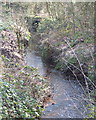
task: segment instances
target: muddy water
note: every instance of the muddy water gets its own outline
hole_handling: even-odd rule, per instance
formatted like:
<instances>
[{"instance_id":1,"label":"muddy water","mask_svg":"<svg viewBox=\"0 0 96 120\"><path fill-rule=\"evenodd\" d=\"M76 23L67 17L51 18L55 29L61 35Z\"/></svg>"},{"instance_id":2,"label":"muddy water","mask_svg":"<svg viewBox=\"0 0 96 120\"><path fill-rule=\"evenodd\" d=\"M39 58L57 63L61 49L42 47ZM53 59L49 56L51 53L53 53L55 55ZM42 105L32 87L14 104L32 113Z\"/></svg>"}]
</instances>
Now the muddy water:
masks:
<instances>
[{"instance_id":1,"label":"muddy water","mask_svg":"<svg viewBox=\"0 0 96 120\"><path fill-rule=\"evenodd\" d=\"M86 105L86 98L84 94L84 91L78 83L77 81L70 80L66 80L59 72L53 69L49 69L48 67L43 64L41 57L37 55L36 51L32 50L28 51L27 52L25 58L27 65L34 67L38 69L38 73L41 75L45 76L47 74L48 77L53 91L53 98L56 103L55 105L51 105L49 102L49 106L47 106L42 114L42 118L82 118L86 117L87 110Z\"/></svg>"}]
</instances>

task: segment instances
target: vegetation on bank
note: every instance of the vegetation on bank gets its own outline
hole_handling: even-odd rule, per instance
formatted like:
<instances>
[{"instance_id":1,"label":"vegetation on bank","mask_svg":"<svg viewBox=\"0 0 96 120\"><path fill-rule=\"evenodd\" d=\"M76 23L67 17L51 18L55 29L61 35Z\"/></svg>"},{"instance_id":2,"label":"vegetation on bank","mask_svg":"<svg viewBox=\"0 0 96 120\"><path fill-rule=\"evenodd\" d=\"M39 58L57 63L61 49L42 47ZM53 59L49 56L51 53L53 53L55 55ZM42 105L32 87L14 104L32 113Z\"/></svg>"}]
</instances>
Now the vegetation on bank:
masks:
<instances>
[{"instance_id":1,"label":"vegetation on bank","mask_svg":"<svg viewBox=\"0 0 96 120\"><path fill-rule=\"evenodd\" d=\"M2 36L0 38L0 51L2 60L4 64L3 66L2 77L0 81L0 87L1 85L0 91L2 100L2 104L0 110L1 111L0 114L1 118L38 118L40 117L42 112L44 109L42 108L44 99L46 97L50 94L50 88L47 80L45 79L41 76L37 74L37 72L36 68L26 66L24 59L24 49L23 44L19 43L18 42L17 34L12 31L12 27L10 30L8 27L3 26L3 23L0 27L2 27L1 31L0 31ZM21 39L22 35L21 37L20 35L20 41ZM17 46L20 44L20 47ZM14 29L16 29L15 27Z\"/></svg>"},{"instance_id":2,"label":"vegetation on bank","mask_svg":"<svg viewBox=\"0 0 96 120\"><path fill-rule=\"evenodd\" d=\"M92 112L92 116L90 114L89 117L90 117L94 116L94 98L96 98L95 92L94 92L96 87L94 79L94 60L96 56L95 54L94 47L94 12L95 3L94 2L82 3L52 3L48 2L50 3L34 3L30 4L26 3L8 3L4 4L4 3L0 4L3 8L3 14L0 16L3 16L4 20L5 20L11 24L15 23L15 27L13 27L17 40L18 40L16 45L14 46L18 46L18 52L22 54L22 41L23 41L23 45L28 43L33 40L34 42L35 40L38 48L39 48L41 56L43 57L46 62L54 66L55 69L60 70L61 70L63 74L68 76L75 77L76 80L81 82L86 86L88 94L88 96L92 102L92 106L91 108ZM12 81L12 83L8 82L7 88L4 80L3 86L5 87L4 90L9 91L13 91L12 95L16 92L16 96L20 98L18 101L16 97L17 103L18 103L22 104L19 106L14 106L14 105L10 100L10 95L8 95L8 99L10 103L9 107L10 105L11 107L11 102L13 106L9 111L7 111L8 115L14 116L15 112L11 114L11 109L15 109L12 111L17 111L18 114L23 116L26 117L28 116L37 117L42 114L41 113L41 109L39 105L39 109L38 107L39 103L42 104L42 100L38 102L38 93L39 95L38 90L40 91L41 90L40 94L42 96L44 92L42 91L43 81L45 86L49 85L43 79L43 78L37 75L36 76L36 71L31 68L21 64L19 65L17 61L21 58L20 57L19 54L15 53L10 53L11 49L6 48L5 57L3 55L2 57L5 63L9 63L4 66L8 68L9 70L10 66L15 66L13 67L15 68L11 70L19 69L18 74L14 75L10 75L12 71L6 71L7 75L6 74L3 75L4 79L8 81ZM31 100L30 97L30 89L31 91L30 77L31 77L34 82L31 84L33 84L32 91L34 88L36 95L36 99L33 95ZM26 29L30 31L30 35L28 31L28 33L26 37L27 41L21 36L27 34L23 33L22 35L22 28ZM13 59L7 58L6 60L6 56L8 56L12 57L12 55L18 58L15 62L17 63L12 63L12 65L10 65ZM39 79L40 80L41 88L38 88L38 86L35 86L34 81L35 83ZM24 103L24 108L23 106L23 102L28 100L30 100L29 103L32 102L31 107L32 105L32 109L28 106L27 102ZM20 94L18 94L18 90L20 92L25 99L25 100L21 98ZM28 79L29 84L28 82L27 84L23 78ZM26 86L25 84L29 85L28 91L27 92ZM10 85L12 90L8 89ZM28 95L28 99L24 97ZM17 85L20 88L16 89ZM13 95L13 102L15 98ZM23 46L24 50L26 46ZM7 109L5 106L5 112ZM21 106L21 110L17 110L20 108ZM22 89L20 86L21 83L22 87ZM2 39L5 40L5 37ZM27 72L26 70L28 70L28 74ZM7 76L7 79L5 79L6 77ZM33 80L34 77L35 80ZM30 37L31 34L31 39ZM23 69L23 74L22 72ZM22 80L17 80L20 79ZM15 88L16 90L14 91ZM92 100L91 98L92 95Z\"/></svg>"}]
</instances>

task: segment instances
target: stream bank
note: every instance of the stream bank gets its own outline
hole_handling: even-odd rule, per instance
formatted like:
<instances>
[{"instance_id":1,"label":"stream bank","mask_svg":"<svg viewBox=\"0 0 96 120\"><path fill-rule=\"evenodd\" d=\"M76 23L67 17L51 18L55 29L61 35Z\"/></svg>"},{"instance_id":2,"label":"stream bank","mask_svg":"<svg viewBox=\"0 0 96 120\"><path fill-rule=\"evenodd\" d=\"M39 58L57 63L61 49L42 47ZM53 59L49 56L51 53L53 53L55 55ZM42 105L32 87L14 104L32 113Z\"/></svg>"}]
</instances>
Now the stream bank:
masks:
<instances>
[{"instance_id":1,"label":"stream bank","mask_svg":"<svg viewBox=\"0 0 96 120\"><path fill-rule=\"evenodd\" d=\"M44 112L42 114L42 118L86 118L87 114L88 114L88 110L86 106L88 103L87 99L88 99L85 93L87 92L80 86L76 80L70 80L72 79L67 80L66 77L65 77L58 71L49 67L47 64L43 63L42 59L38 54L37 55L38 51L37 52L32 49L26 51L25 62L26 60L27 65L37 68L38 68L39 75L40 74L44 76L47 75L47 77L51 87L53 96L53 100L57 103L53 105L51 104L53 103L48 102L48 106L46 106Z\"/></svg>"},{"instance_id":2,"label":"stream bank","mask_svg":"<svg viewBox=\"0 0 96 120\"><path fill-rule=\"evenodd\" d=\"M94 88L94 71L93 67L94 63L94 59L92 55L94 54L94 45L91 43L87 43L82 39L81 38L76 40L76 42L70 42L72 41L70 36L66 36L59 34L58 30L54 30L46 33L43 30L43 33L35 32L31 32L32 36L30 40L29 45L34 43L36 47L35 49L39 54L41 57L39 62L38 60L38 64L42 62L48 67L48 72L47 76L49 79L51 86L52 86L54 95L53 98L56 102L56 104L54 105L49 104L49 106L45 108L45 109L44 113L42 117L47 118L86 118L89 112L86 106L87 105L89 106L92 102L93 101L91 97L90 96L90 91L95 89ZM32 50L30 54L30 52L27 53L33 56L33 58L37 59L36 55L37 54L33 55ZM38 71L42 71L43 66L42 68L38 68L41 69ZM34 63L30 63L31 66ZM39 25L36 29L38 30ZM46 70L44 70L45 72L46 74ZM27 60L28 62L28 57Z\"/></svg>"},{"instance_id":3,"label":"stream bank","mask_svg":"<svg viewBox=\"0 0 96 120\"><path fill-rule=\"evenodd\" d=\"M94 27L86 31L86 25L85 29L79 28L83 25L82 16L80 20L81 21L79 25L76 19L72 24L71 19L67 18L67 13L64 17L60 15L60 19L56 20L46 19L41 22L40 20L34 22L30 19L29 27L29 31L32 32L32 38L35 43L39 46L40 53L42 57L38 56L35 51L27 51L29 55L28 59L32 53L32 58L26 62L31 65L33 64L40 69L38 73L41 72L40 74L44 75L50 82L54 89L53 90L54 95L53 97L57 104L51 106L51 104L45 108L44 115L41 117L46 117L50 116L54 117L61 116L69 118L74 116L82 118L85 117L87 112L86 107L86 102L90 101L89 96L86 97L85 93L86 91L81 88L84 87L80 84L78 84L81 79L88 89L89 92L89 81L91 79L86 80L86 77L93 76L93 60L93 52L92 37L90 37ZM41 115L41 106L43 102L43 98L47 96L46 89L50 92L48 84L46 79L40 75L38 75L37 70L29 66L25 66L25 62L22 60L23 56L18 53L15 48L14 44L9 39L12 38L9 34L9 38L6 42L8 44L4 46L0 51L2 51L2 58L5 63L5 70L3 78L4 82L2 89L4 97L3 102L3 117L11 117L15 118L17 117L22 118L20 117L26 118L31 117L38 118L39 115ZM16 23L15 29L17 34L17 39L19 36L18 43L23 42L25 47L27 42L28 45L28 41L24 42L22 38L22 35L26 35L24 33L21 35L21 31L20 31L22 27L26 29L25 26L25 16L38 16L34 12L32 5L30 10L30 5L25 7L29 9L23 10L25 9L24 4L14 3L4 3L4 5L1 4L1 8L5 8L1 17L5 16L5 21L11 24ZM54 68L51 68L46 65L42 63L42 58L45 63L51 63L48 65ZM70 78L66 80L64 76L66 74ZM73 32L73 24L75 24L74 27L76 26L75 32ZM72 97L73 91L75 96L76 91L76 98ZM85 44L86 40L90 44ZM75 76L75 81L71 78ZM77 22L78 28L74 22ZM85 96L82 99L82 93ZM59 12L64 16L63 12ZM76 90L80 87L80 91ZM28 14L31 10L31 15ZM28 34L27 38L31 37ZM60 71L62 72L63 76L59 72ZM55 111L61 112L59 114ZM70 8L69 4L67 8ZM1 30L3 25L1 24ZM35 62L29 62L35 60ZM38 61L39 65L36 65ZM65 100L66 104L63 104ZM19 10L20 12L20 18L19 15ZM90 15L89 19L92 18ZM86 32L83 33L84 29ZM62 9L66 7L63 6ZM53 14L53 19L55 18ZM89 21L87 22L91 25ZM83 100L85 102L83 105ZM67 91L68 95L66 96ZM91 40L91 42L89 41L87 40ZM2 41L2 45L4 45L3 43ZM91 95L89 93L87 95ZM59 97L55 97L59 95ZM77 96L80 95L79 98ZM37 7L37 2L36 5ZM23 25L24 22L24 27ZM83 36L83 41L82 39ZM81 44L81 49L80 47ZM15 55L14 53L15 50ZM75 55L74 53L75 50ZM11 56L11 61L10 59ZM42 91L43 88L43 93ZM4 40L5 41L5 37Z\"/></svg>"},{"instance_id":4,"label":"stream bank","mask_svg":"<svg viewBox=\"0 0 96 120\"><path fill-rule=\"evenodd\" d=\"M24 50L19 50L18 47L16 36L13 31L9 30L2 30L2 33L5 37L0 36L0 52L1 58L4 63L4 67L3 71L0 71L0 80L1 80L0 85L1 85L0 92L2 94L0 94L2 105L0 103L0 117L5 118L13 119L14 118L25 118L23 119L30 118L34 118L32 119L38 118L40 117L43 109L41 106L43 105L43 99L49 95L50 93L50 88L48 83L46 79L40 75L38 74L37 69L33 67L27 66L24 60ZM0 64L0 65L2 69L2 64ZM7 33L5 34L4 34L3 33ZM2 77L1 75L2 73Z\"/></svg>"},{"instance_id":5,"label":"stream bank","mask_svg":"<svg viewBox=\"0 0 96 120\"><path fill-rule=\"evenodd\" d=\"M94 90L94 72L93 66L94 62L93 57L91 56L94 51L93 45L92 44L88 44L90 45L81 42L81 43L76 45L75 47L71 48L70 49L69 45L65 44L63 48L59 46L60 47L55 46L51 44L51 41L47 41L49 40L45 38L49 36L44 35L43 39L42 36L43 35L36 33L35 35L35 32L30 41L29 44L35 44L35 49L42 58L43 62L47 64L49 66L55 69L56 70L60 71L63 76L67 78L66 79L76 80L82 87L82 84L85 88L89 89L88 91ZM93 74L92 72L93 70Z\"/></svg>"},{"instance_id":6,"label":"stream bank","mask_svg":"<svg viewBox=\"0 0 96 120\"><path fill-rule=\"evenodd\" d=\"M49 18L31 17L27 17L27 22L28 28L31 34L31 39L30 41L35 43L36 45L37 43L37 48L44 61L53 67L57 70L61 71L61 72L64 76L71 77L71 79L74 79L80 82L80 84L81 84L88 87L92 89L94 89L94 50L94 42L92 38L90 41L89 41L85 39L85 36L78 36L77 39L73 38L72 37L70 34L66 35L66 26L56 29L55 26L54 27L56 21L55 20L53 21ZM62 26L65 24L61 22ZM92 36L90 37L93 37L93 33ZM59 24L56 25L59 26ZM63 29L64 31L61 30ZM53 31L52 29L53 27ZM35 28L35 32L34 30ZM53 25L50 25L51 24Z\"/></svg>"}]
</instances>

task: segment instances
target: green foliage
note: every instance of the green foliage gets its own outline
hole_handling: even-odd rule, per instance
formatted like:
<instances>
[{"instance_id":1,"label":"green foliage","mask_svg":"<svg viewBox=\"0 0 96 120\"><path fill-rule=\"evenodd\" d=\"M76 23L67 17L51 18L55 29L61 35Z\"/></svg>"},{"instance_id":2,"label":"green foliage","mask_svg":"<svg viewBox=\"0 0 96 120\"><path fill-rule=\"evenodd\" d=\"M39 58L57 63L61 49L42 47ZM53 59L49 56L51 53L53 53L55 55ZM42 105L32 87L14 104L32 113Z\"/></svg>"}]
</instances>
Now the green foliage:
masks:
<instances>
[{"instance_id":1,"label":"green foliage","mask_svg":"<svg viewBox=\"0 0 96 120\"><path fill-rule=\"evenodd\" d=\"M9 64L10 60L2 56L2 57L8 68L8 69L13 67L17 68L16 67L20 69L20 72L14 74L9 73L9 71L3 74L4 80L3 78L3 82L0 83L1 85L1 89L0 91L2 94L3 101L2 114L3 117L31 117L35 118L39 116L40 116L42 110L40 107L40 100L38 103L37 98L39 101L39 97L41 99L45 94L46 93L45 89L47 89L47 85L45 79L44 79L36 73L36 69L28 66L21 67L18 63L14 64L16 63ZM75 9L73 11L73 7L70 3L66 4L56 3L57 4L52 3L48 3L48 11L50 15L53 19L48 19L48 18L41 20L41 21L38 28L38 32L43 33L49 33L49 32L54 30L54 33L56 30L56 34L55 36L56 40L61 40L64 36L68 36L71 40L70 42L70 46L73 47L75 42L80 40L82 37L85 43L91 43L93 42L93 38L92 29L94 28L94 24L90 24L95 20L91 20L94 18L93 11L94 7L89 3L88 4L82 3L79 4L79 6L77 2L74 6ZM30 33L27 31L22 31L24 27L20 26L16 26L19 24L17 22L17 25L13 28L16 33L19 31L19 39L25 38L25 39L29 40L30 38ZM21 4L13 3L15 4L11 4L13 9L15 10L19 12L19 11L23 13L23 5ZM83 54L82 56L82 51L78 49L76 53L79 57L80 62L83 61L87 62L87 60L90 61ZM49 48L45 47L41 48L40 47L41 54L45 59L49 56L48 55ZM4 23L0 21L0 31L4 30L9 28L9 25ZM7 8L4 12L8 17L9 19L9 13L11 13L11 9L8 8L11 7L7 4L4 4L4 7ZM75 57L68 57L68 63L74 64L77 64L77 61ZM92 69L89 70L89 76L88 76L92 81L94 77L94 75ZM94 111L94 106L91 106L90 109L93 112L89 114L89 117L93 117L95 115L93 111ZM55 67L56 69L60 69L63 67L62 66L61 62L58 62ZM55 47L59 47L61 43L57 43ZM32 13L32 9L36 10L32 6L30 10ZM47 7L40 5L43 9ZM30 8L26 6L26 11ZM85 9L85 7L88 8L90 7L90 9ZM32 20L31 20L29 26L32 22ZM15 20L18 15L17 15L15 18L14 16ZM60 18L58 19L54 19L55 18ZM20 67L21 68L23 69L21 71ZM83 25L87 23L85 26ZM53 37L52 35L52 39L53 41ZM35 4L38 6L37 3ZM39 10L39 7L35 7L38 8ZM50 36L47 37L51 38ZM15 13L14 10L13 13ZM85 13L89 12L88 13L88 14ZM54 8L59 8L57 9ZM20 20L21 16L19 19Z\"/></svg>"},{"instance_id":2,"label":"green foliage","mask_svg":"<svg viewBox=\"0 0 96 120\"><path fill-rule=\"evenodd\" d=\"M63 23L61 20L57 19L51 19L47 18L42 20L41 21L39 24L38 28L38 32L44 33L54 30L60 30L64 28L66 28L68 27L69 30L69 28L66 22L63 21ZM64 30L65 30L66 29L64 29ZM64 34L64 31L63 32Z\"/></svg>"},{"instance_id":3,"label":"green foliage","mask_svg":"<svg viewBox=\"0 0 96 120\"><path fill-rule=\"evenodd\" d=\"M3 55L1 55L2 59L4 62L9 61L10 63L10 59L7 58Z\"/></svg>"},{"instance_id":4,"label":"green foliage","mask_svg":"<svg viewBox=\"0 0 96 120\"><path fill-rule=\"evenodd\" d=\"M27 94L27 91L26 93L22 93L19 91L21 93L17 93L17 92L14 88L12 84L6 82L2 82L4 83L1 83L1 87L2 103L2 116L3 118L7 117L8 118L13 117L22 118L33 117L31 118L38 117L40 113L40 109L42 109L38 107L38 109L36 109L37 105L36 100L31 97Z\"/></svg>"},{"instance_id":5,"label":"green foliage","mask_svg":"<svg viewBox=\"0 0 96 120\"><path fill-rule=\"evenodd\" d=\"M0 82L1 89L0 90L2 98L2 107L1 109L2 113L0 113L3 118L35 118L33 119L40 117L43 110L40 106L41 106L42 100L45 95L46 95L48 88L48 84L47 82L42 76L38 75L35 68L27 66L20 66L22 65L15 63L13 65L11 60L4 59L6 58L3 55L2 58L4 61L4 63L8 63L6 65L6 72L1 75L3 75L2 80L2 82ZM18 72L12 68L23 69ZM15 74L12 73L16 72L15 73ZM8 72L7 70L8 67Z\"/></svg>"},{"instance_id":6,"label":"green foliage","mask_svg":"<svg viewBox=\"0 0 96 120\"><path fill-rule=\"evenodd\" d=\"M76 64L77 63L77 59L74 57L68 59L68 63L72 64Z\"/></svg>"},{"instance_id":7,"label":"green foliage","mask_svg":"<svg viewBox=\"0 0 96 120\"><path fill-rule=\"evenodd\" d=\"M27 32L23 34L24 38L27 40L29 40L31 36L29 32L25 31Z\"/></svg>"},{"instance_id":8,"label":"green foliage","mask_svg":"<svg viewBox=\"0 0 96 120\"><path fill-rule=\"evenodd\" d=\"M44 48L44 46L39 48L40 52L40 54L45 60L48 56L48 47L45 46Z\"/></svg>"},{"instance_id":9,"label":"green foliage","mask_svg":"<svg viewBox=\"0 0 96 120\"><path fill-rule=\"evenodd\" d=\"M88 78L91 80L95 83L94 79L95 80L94 74L95 75L94 73L95 71L94 72L95 68L93 65L89 65L91 66L88 66Z\"/></svg>"},{"instance_id":10,"label":"green foliage","mask_svg":"<svg viewBox=\"0 0 96 120\"><path fill-rule=\"evenodd\" d=\"M38 32L42 32L41 33L49 31L53 29L54 27L54 21L50 19L43 19L40 23L38 28Z\"/></svg>"},{"instance_id":11,"label":"green foliage","mask_svg":"<svg viewBox=\"0 0 96 120\"><path fill-rule=\"evenodd\" d=\"M59 70L63 67L61 62L58 62L55 67L56 70Z\"/></svg>"},{"instance_id":12,"label":"green foliage","mask_svg":"<svg viewBox=\"0 0 96 120\"><path fill-rule=\"evenodd\" d=\"M94 105L89 106L91 105L86 106L89 108L87 109L91 112L87 115L88 117L89 118L96 118L96 106Z\"/></svg>"}]
</instances>

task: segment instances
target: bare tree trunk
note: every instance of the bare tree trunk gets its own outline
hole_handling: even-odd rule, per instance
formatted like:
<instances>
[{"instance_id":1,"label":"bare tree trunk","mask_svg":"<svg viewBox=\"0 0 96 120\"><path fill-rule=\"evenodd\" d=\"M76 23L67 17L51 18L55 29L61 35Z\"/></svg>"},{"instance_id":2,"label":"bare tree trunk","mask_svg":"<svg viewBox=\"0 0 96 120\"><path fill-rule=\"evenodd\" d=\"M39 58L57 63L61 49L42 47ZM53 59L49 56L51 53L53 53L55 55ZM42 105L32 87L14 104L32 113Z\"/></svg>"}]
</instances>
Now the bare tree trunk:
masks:
<instances>
[{"instance_id":1,"label":"bare tree trunk","mask_svg":"<svg viewBox=\"0 0 96 120\"><path fill-rule=\"evenodd\" d=\"M96 74L96 2L94 2L94 55L95 53L94 58L94 66L95 64L94 73L94 82L95 84ZM94 116L95 118L96 116L96 115Z\"/></svg>"},{"instance_id":2,"label":"bare tree trunk","mask_svg":"<svg viewBox=\"0 0 96 120\"><path fill-rule=\"evenodd\" d=\"M16 32L16 33L18 46L19 54L20 52L21 47L20 44L20 38L21 36L19 31Z\"/></svg>"},{"instance_id":3,"label":"bare tree trunk","mask_svg":"<svg viewBox=\"0 0 96 120\"><path fill-rule=\"evenodd\" d=\"M74 4L72 2L72 6L73 18L73 34L75 34L75 15Z\"/></svg>"}]
</instances>

